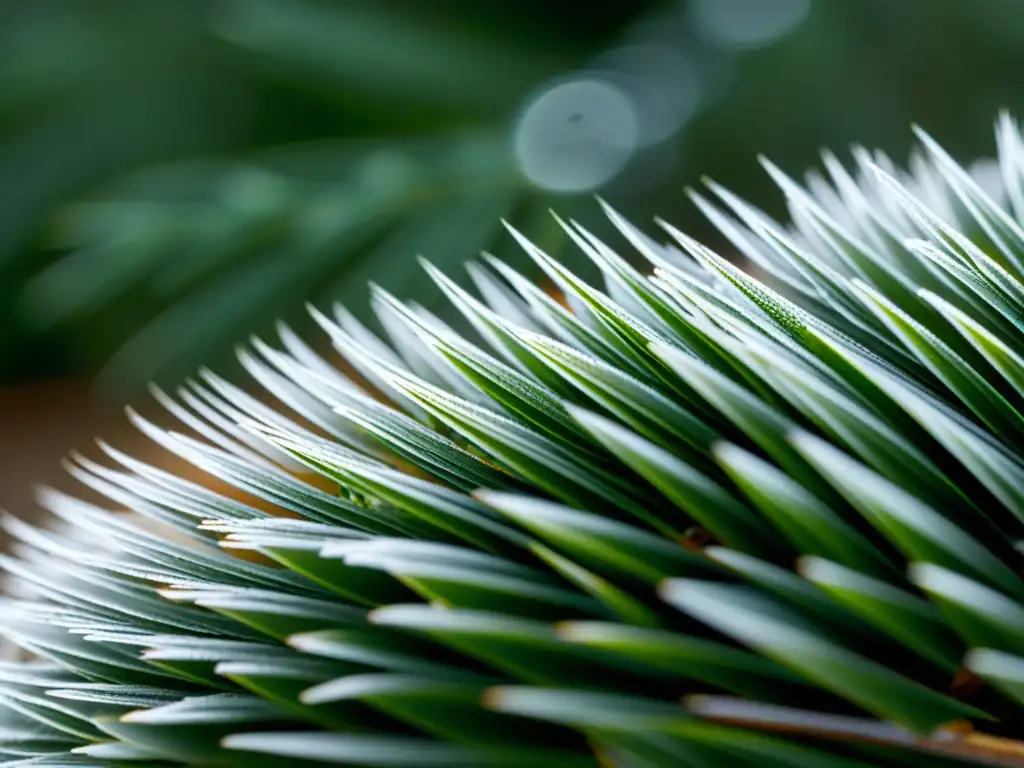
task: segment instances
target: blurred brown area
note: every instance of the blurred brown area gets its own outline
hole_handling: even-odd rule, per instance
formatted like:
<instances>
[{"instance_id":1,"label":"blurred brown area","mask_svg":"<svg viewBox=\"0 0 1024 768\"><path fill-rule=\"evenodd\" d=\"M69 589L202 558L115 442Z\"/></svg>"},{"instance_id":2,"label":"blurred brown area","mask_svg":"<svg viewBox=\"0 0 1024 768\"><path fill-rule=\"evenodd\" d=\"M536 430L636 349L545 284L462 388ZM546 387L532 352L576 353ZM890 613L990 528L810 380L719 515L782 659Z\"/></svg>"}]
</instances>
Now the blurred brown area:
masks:
<instances>
[{"instance_id":1,"label":"blurred brown area","mask_svg":"<svg viewBox=\"0 0 1024 768\"><path fill-rule=\"evenodd\" d=\"M210 478L153 444L129 423L123 413L98 404L92 393L89 382L84 379L53 379L22 386L0 388L0 509L26 520L45 523L45 514L34 500L35 490L41 486L52 487L101 506L111 507L109 501L74 479L63 466L64 460L74 451L102 463L110 464L96 444L97 437L142 460L159 466L221 491L225 490ZM145 415L168 427L172 425L166 414L149 412L154 408L143 408ZM6 546L4 533L0 530L0 550Z\"/></svg>"},{"instance_id":2,"label":"blurred brown area","mask_svg":"<svg viewBox=\"0 0 1024 768\"><path fill-rule=\"evenodd\" d=\"M61 461L72 449L93 453L95 436L103 435L119 445L123 442L120 438L131 433L124 419L109 413L103 414L90 402L88 382L77 379L59 379L0 389L0 508L23 517L34 516L33 488L40 483L69 491L76 484L61 466Z\"/></svg>"},{"instance_id":3,"label":"blurred brown area","mask_svg":"<svg viewBox=\"0 0 1024 768\"><path fill-rule=\"evenodd\" d=\"M107 465L111 464L96 444L97 437L139 459L218 492L275 514L287 514L280 509L214 478L157 446L132 426L124 414L98 404L92 395L89 381L82 379L53 379L28 385L0 388L0 509L25 520L45 523L45 514L34 501L34 491L40 486L48 486L111 509L111 503L73 478L61 464L74 451ZM150 401L136 406L145 417L168 429L189 433L188 429ZM327 479L308 472L299 472L300 477L323 490L336 493L337 486ZM6 547L5 535L0 529L0 550Z\"/></svg>"}]
</instances>

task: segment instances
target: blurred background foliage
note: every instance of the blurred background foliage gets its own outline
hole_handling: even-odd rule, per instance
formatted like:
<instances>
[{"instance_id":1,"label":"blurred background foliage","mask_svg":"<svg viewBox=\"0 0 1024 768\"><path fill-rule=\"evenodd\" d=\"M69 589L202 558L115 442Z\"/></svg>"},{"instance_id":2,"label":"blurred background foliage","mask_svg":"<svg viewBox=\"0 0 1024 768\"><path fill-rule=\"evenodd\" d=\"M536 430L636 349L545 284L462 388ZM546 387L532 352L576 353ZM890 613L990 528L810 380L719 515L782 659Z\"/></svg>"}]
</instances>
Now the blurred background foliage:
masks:
<instances>
[{"instance_id":1,"label":"blurred background foliage","mask_svg":"<svg viewBox=\"0 0 1024 768\"><path fill-rule=\"evenodd\" d=\"M437 297L413 259L420 253L452 272L483 249L517 260L498 220L508 218L554 253L565 246L546 212L550 206L599 230L594 191L640 222L661 215L705 238L714 239L682 192L705 173L778 214L780 204L754 158L763 152L794 174L815 163L821 145L843 150L852 140L879 147L905 163L912 121L918 121L960 158L993 153L992 120L1001 106L1024 115L1024 2L1008 0L539 0L0 0L0 386L73 376L95 380L111 402L131 399L149 378L172 384L202 361L228 370L231 347L252 333L267 334L278 316L302 327L305 302L341 301L357 313L365 308L367 279L429 308Z\"/></svg>"}]
</instances>

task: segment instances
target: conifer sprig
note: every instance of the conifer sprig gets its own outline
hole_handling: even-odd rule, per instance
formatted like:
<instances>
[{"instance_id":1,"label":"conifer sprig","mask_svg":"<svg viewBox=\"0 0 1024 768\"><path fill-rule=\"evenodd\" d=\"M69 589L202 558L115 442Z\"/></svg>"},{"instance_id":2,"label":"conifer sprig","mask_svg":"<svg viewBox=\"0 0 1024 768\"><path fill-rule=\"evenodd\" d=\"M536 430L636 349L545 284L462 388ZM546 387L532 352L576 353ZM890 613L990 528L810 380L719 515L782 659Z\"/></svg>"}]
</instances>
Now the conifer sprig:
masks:
<instances>
[{"instance_id":1,"label":"conifer sprig","mask_svg":"<svg viewBox=\"0 0 1024 768\"><path fill-rule=\"evenodd\" d=\"M1003 115L997 129L1001 185L986 190L924 133L908 174L877 153L855 148L853 171L825 153L823 171L798 182L765 161L786 197L793 223L780 223L712 182L692 199L756 269L757 278L663 222L669 244L657 242L608 209L609 218L650 269L641 269L571 220L558 222L604 275L602 285L588 284L511 231L559 290L564 304L490 256L469 268L475 292L423 265L473 330L463 335L429 312L375 288L370 297L384 333L378 336L340 307L312 314L354 373L344 374L283 326L274 345L255 338L239 357L279 410L208 371L159 401L182 423L181 432L130 416L153 441L239 493L225 495L102 445L109 463L73 456L68 471L110 501L110 510L49 490L39 501L65 525L41 530L5 517L18 552L0 559L12 587L0 606L0 632L30 658L0 665L0 766L269 765L458 766L878 766L1024 765L1020 730L1024 684L1024 148L1019 125Z\"/></svg>"}]
</instances>

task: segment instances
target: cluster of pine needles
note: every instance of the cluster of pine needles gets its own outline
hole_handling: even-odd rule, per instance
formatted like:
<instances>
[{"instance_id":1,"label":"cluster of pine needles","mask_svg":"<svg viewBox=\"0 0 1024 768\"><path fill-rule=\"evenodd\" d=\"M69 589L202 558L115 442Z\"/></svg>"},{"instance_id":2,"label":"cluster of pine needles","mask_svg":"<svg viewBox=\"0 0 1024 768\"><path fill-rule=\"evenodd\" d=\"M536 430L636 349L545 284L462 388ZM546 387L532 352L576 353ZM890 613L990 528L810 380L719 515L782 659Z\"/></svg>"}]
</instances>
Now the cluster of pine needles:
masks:
<instances>
[{"instance_id":1,"label":"cluster of pine needles","mask_svg":"<svg viewBox=\"0 0 1024 768\"><path fill-rule=\"evenodd\" d=\"M1024 765L1024 414L1024 144L1018 124L1004 115L997 124L998 162L969 173L927 136L905 172L881 155L855 147L852 170L825 153L824 170L797 181L765 162L787 199L792 223L781 223L714 183L691 197L752 266L745 271L667 224L665 245L606 209L631 254L628 259L572 221L559 223L604 276L600 285L588 284L512 231L557 289L558 299L494 257L468 266L474 292L423 264L472 330L463 334L430 312L375 289L370 293L381 331L373 332L340 307L312 315L350 367L345 374L283 326L274 345L255 339L239 358L269 397L257 398L209 371L159 400L184 427L168 430L132 413L146 436L238 493L222 493L101 444L109 462L74 457L68 468L81 483L109 499L111 511L51 490L39 500L61 523L40 529L5 517L16 552L0 560L10 586L0 606L0 633L23 650L25 660L0 663L0 766L388 766L535 766L820 768Z\"/></svg>"}]
</instances>

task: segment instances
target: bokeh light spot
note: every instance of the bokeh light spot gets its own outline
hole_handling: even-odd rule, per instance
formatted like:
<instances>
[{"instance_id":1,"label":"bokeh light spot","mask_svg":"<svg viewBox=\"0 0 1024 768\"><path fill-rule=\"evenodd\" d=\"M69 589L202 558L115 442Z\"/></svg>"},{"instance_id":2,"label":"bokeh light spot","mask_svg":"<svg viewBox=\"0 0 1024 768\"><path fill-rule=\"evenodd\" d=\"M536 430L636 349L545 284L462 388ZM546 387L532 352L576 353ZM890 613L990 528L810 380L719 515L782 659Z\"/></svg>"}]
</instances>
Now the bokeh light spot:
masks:
<instances>
[{"instance_id":1,"label":"bokeh light spot","mask_svg":"<svg viewBox=\"0 0 1024 768\"><path fill-rule=\"evenodd\" d=\"M757 48L771 44L793 31L805 18L811 7L811 0L695 0L693 7L696 23L713 39L725 46L732 48Z\"/></svg>"},{"instance_id":2,"label":"bokeh light spot","mask_svg":"<svg viewBox=\"0 0 1024 768\"><path fill-rule=\"evenodd\" d=\"M679 51L665 45L632 45L611 51L596 62L600 70L607 68L615 82L620 84L633 103L638 123L639 143L645 147L660 142L674 135L692 117L701 101L701 91L698 76L691 62Z\"/></svg>"},{"instance_id":3,"label":"bokeh light spot","mask_svg":"<svg viewBox=\"0 0 1024 768\"><path fill-rule=\"evenodd\" d=\"M632 102L617 85L594 77L585 77L557 83L547 88L527 105L516 124L514 135L514 152L521 171L536 186L555 192L577 193L596 189L616 175L627 163L638 144L639 133L637 116Z\"/></svg>"}]
</instances>

